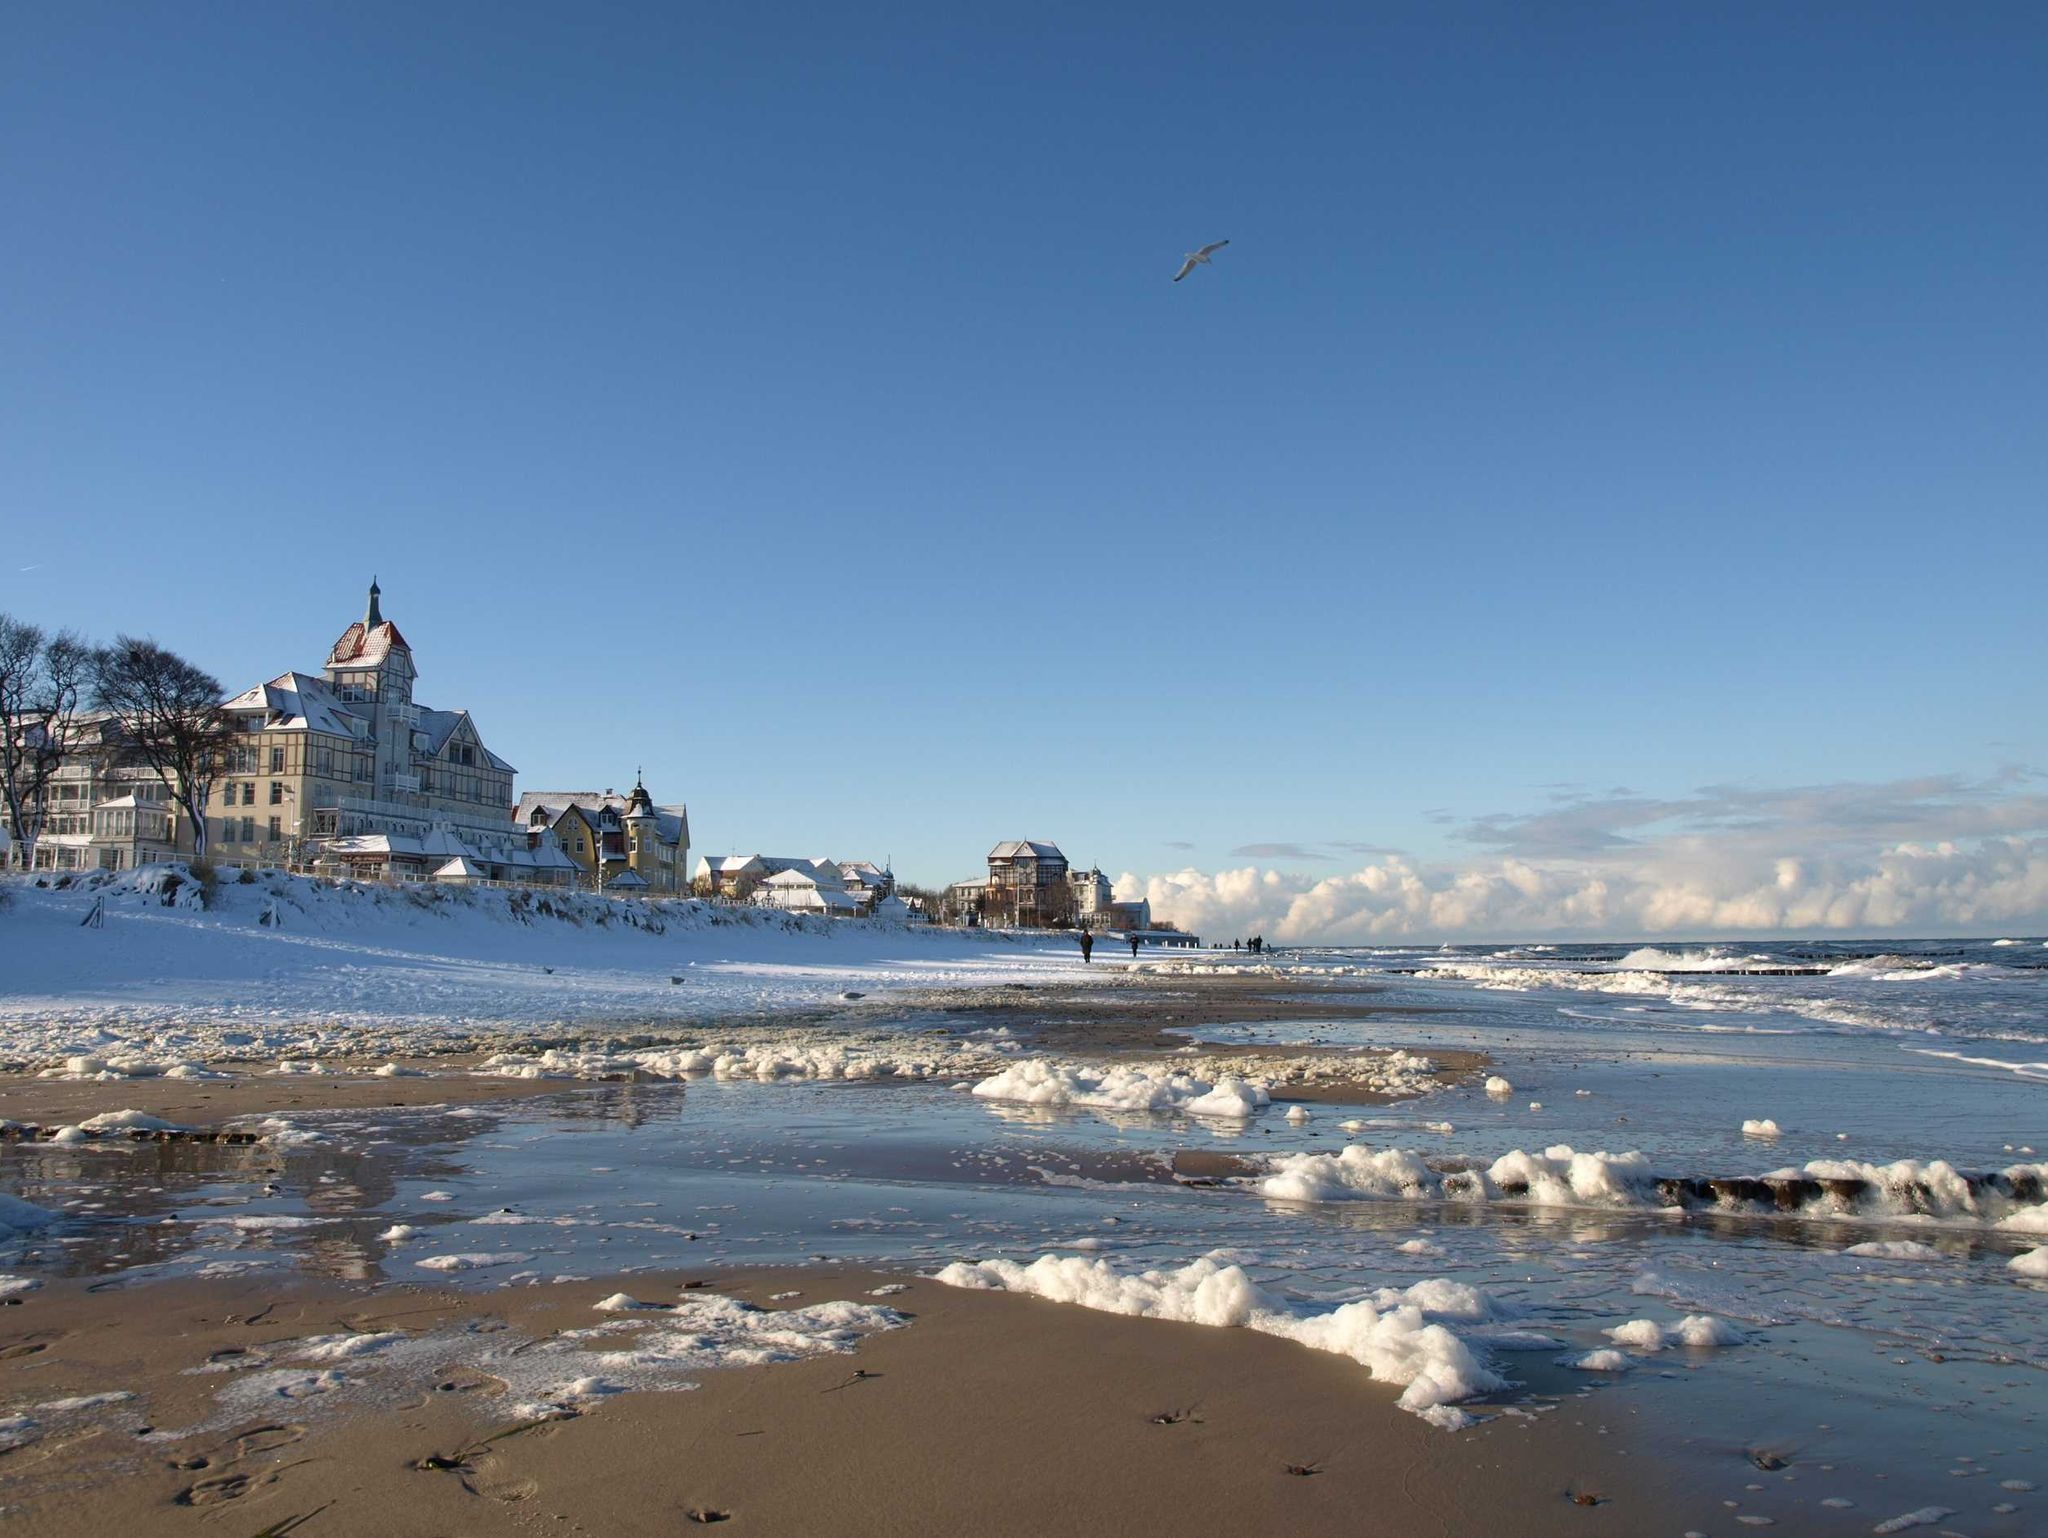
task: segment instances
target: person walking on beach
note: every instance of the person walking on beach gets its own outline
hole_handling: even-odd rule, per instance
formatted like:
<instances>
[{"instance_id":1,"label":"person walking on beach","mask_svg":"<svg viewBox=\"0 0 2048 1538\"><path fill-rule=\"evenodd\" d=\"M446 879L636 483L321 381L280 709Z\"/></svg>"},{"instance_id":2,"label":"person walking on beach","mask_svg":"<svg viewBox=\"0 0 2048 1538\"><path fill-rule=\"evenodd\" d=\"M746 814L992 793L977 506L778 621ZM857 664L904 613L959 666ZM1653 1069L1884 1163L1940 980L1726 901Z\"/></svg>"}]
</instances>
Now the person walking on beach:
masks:
<instances>
[{"instance_id":1,"label":"person walking on beach","mask_svg":"<svg viewBox=\"0 0 2048 1538\"><path fill-rule=\"evenodd\" d=\"M1127 937L1133 960L1137 959L1139 955L1140 943L1139 937L1134 933Z\"/></svg>"},{"instance_id":2,"label":"person walking on beach","mask_svg":"<svg viewBox=\"0 0 2048 1538\"><path fill-rule=\"evenodd\" d=\"M1084 963L1092 962L1093 937L1090 931L1084 929L1078 932L1079 943Z\"/></svg>"}]
</instances>

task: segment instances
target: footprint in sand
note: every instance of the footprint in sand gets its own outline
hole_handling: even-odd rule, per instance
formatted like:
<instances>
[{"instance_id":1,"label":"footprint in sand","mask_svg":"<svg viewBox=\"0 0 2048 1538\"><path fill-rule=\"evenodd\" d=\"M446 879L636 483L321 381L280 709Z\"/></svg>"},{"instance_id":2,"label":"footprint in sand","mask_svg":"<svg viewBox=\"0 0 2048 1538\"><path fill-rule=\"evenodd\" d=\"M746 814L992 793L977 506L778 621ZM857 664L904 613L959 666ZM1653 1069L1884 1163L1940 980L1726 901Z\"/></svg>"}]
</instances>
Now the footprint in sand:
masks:
<instances>
[{"instance_id":1,"label":"footprint in sand","mask_svg":"<svg viewBox=\"0 0 2048 1538\"><path fill-rule=\"evenodd\" d=\"M180 1492L174 1499L177 1505L189 1507L204 1506L223 1503L243 1496L251 1485L250 1475L232 1473L200 1481Z\"/></svg>"}]
</instances>

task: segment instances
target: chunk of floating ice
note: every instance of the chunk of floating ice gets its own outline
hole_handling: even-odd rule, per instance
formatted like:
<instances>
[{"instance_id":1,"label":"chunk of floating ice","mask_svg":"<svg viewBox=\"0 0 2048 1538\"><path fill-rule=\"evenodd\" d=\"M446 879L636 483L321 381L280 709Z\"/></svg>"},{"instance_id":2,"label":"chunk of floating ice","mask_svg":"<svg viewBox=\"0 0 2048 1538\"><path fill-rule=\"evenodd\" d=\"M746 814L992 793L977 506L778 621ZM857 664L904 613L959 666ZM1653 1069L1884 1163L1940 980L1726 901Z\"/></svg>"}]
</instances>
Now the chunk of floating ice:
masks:
<instances>
[{"instance_id":1,"label":"chunk of floating ice","mask_svg":"<svg viewBox=\"0 0 2048 1538\"><path fill-rule=\"evenodd\" d=\"M1496 1097L1505 1097L1514 1093L1514 1085L1504 1077L1496 1075L1487 1078L1484 1084L1485 1094Z\"/></svg>"},{"instance_id":2,"label":"chunk of floating ice","mask_svg":"<svg viewBox=\"0 0 2048 1538\"><path fill-rule=\"evenodd\" d=\"M379 1240L396 1243L409 1239L418 1234L419 1229L412 1225L400 1223L392 1225L378 1235Z\"/></svg>"},{"instance_id":3,"label":"chunk of floating ice","mask_svg":"<svg viewBox=\"0 0 2048 1538\"><path fill-rule=\"evenodd\" d=\"M1622 1325L1608 1328L1602 1332L1618 1345L1646 1352L1656 1352L1673 1345L1701 1348L1739 1345L1745 1342L1747 1336L1724 1320L1710 1315L1691 1314L1673 1324L1664 1324L1648 1319L1631 1320Z\"/></svg>"},{"instance_id":4,"label":"chunk of floating ice","mask_svg":"<svg viewBox=\"0 0 2048 1538\"><path fill-rule=\"evenodd\" d=\"M1528 1108L1532 1111L1540 1111L1544 1108L1542 1102L1538 1101L1531 1101Z\"/></svg>"},{"instance_id":5,"label":"chunk of floating ice","mask_svg":"<svg viewBox=\"0 0 2048 1538\"><path fill-rule=\"evenodd\" d=\"M1742 1134L1748 1137L1769 1139L1779 1137L1781 1133L1781 1129L1774 1119L1745 1119L1741 1125Z\"/></svg>"},{"instance_id":6,"label":"chunk of floating ice","mask_svg":"<svg viewBox=\"0 0 2048 1538\"><path fill-rule=\"evenodd\" d=\"M1633 1359L1623 1351L1611 1348L1601 1348L1577 1357L1563 1359L1559 1364L1580 1370L1617 1373L1629 1370L1634 1364Z\"/></svg>"},{"instance_id":7,"label":"chunk of floating ice","mask_svg":"<svg viewBox=\"0 0 2048 1538\"><path fill-rule=\"evenodd\" d=\"M1901 1240L1897 1241L1870 1241L1852 1245L1843 1252L1848 1255L1863 1258L1909 1261L1937 1261L1945 1258L1940 1250L1916 1241Z\"/></svg>"},{"instance_id":8,"label":"chunk of floating ice","mask_svg":"<svg viewBox=\"0 0 2048 1538\"><path fill-rule=\"evenodd\" d=\"M1928 1506L1893 1517L1876 1525L1872 1530L1873 1534L1886 1535L1893 1534L1924 1526L1930 1526L1955 1514L1952 1509L1938 1506Z\"/></svg>"},{"instance_id":9,"label":"chunk of floating ice","mask_svg":"<svg viewBox=\"0 0 2048 1538\"><path fill-rule=\"evenodd\" d=\"M8 1193L0 1193L0 1237L11 1231L26 1232L46 1228L60 1221L63 1214L40 1206ZM10 1291L26 1290L11 1287Z\"/></svg>"},{"instance_id":10,"label":"chunk of floating ice","mask_svg":"<svg viewBox=\"0 0 2048 1538\"><path fill-rule=\"evenodd\" d=\"M1300 1124L1310 1119L1311 1113L1299 1105L1294 1105L1285 1114L1285 1119L1291 1123Z\"/></svg>"},{"instance_id":11,"label":"chunk of floating ice","mask_svg":"<svg viewBox=\"0 0 2048 1538\"><path fill-rule=\"evenodd\" d=\"M1241 1079L1225 1078L1214 1083L1182 1074L1155 1075L1129 1067L1098 1068L1053 1062L1045 1059L1025 1059L974 1085L973 1094L980 1098L1025 1103L1139 1111L1177 1111L1200 1116L1242 1119L1256 1115L1271 1102L1266 1087Z\"/></svg>"},{"instance_id":12,"label":"chunk of floating ice","mask_svg":"<svg viewBox=\"0 0 2048 1538\"><path fill-rule=\"evenodd\" d=\"M868 1296L889 1296L901 1294L911 1290L907 1284L897 1283L891 1283L869 1290Z\"/></svg>"},{"instance_id":13,"label":"chunk of floating ice","mask_svg":"<svg viewBox=\"0 0 2048 1538\"><path fill-rule=\"evenodd\" d=\"M1353 1134L1365 1131L1368 1123L1358 1119L1348 1119L1339 1124L1341 1130Z\"/></svg>"},{"instance_id":14,"label":"chunk of floating ice","mask_svg":"<svg viewBox=\"0 0 2048 1538\"><path fill-rule=\"evenodd\" d=\"M510 1252L489 1253L461 1253L427 1257L413 1262L418 1268L447 1272L455 1272L489 1268L522 1263L532 1259L530 1254Z\"/></svg>"},{"instance_id":15,"label":"chunk of floating ice","mask_svg":"<svg viewBox=\"0 0 2048 1538\"><path fill-rule=\"evenodd\" d=\"M1484 1294L1458 1283L1435 1278L1400 1292L1391 1289L1319 1314L1300 1314L1263 1292L1242 1268L1211 1254L1174 1270L1123 1273L1108 1260L1047 1254L1027 1265L1003 1259L950 1264L935 1279L950 1286L1025 1293L1119 1314L1224 1327L1243 1327L1348 1357L1365 1367L1374 1379L1404 1386L1398 1403L1419 1414L1502 1386L1502 1380L1481 1363L1465 1340L1429 1316L1449 1310L1463 1316L1492 1307ZM1430 1415L1431 1423L1453 1429L1465 1419Z\"/></svg>"},{"instance_id":16,"label":"chunk of floating ice","mask_svg":"<svg viewBox=\"0 0 2048 1538\"><path fill-rule=\"evenodd\" d=\"M1413 1238L1400 1243L1396 1248L1401 1253L1419 1256L1442 1256L1445 1252L1441 1247L1426 1239L1420 1238Z\"/></svg>"}]
</instances>

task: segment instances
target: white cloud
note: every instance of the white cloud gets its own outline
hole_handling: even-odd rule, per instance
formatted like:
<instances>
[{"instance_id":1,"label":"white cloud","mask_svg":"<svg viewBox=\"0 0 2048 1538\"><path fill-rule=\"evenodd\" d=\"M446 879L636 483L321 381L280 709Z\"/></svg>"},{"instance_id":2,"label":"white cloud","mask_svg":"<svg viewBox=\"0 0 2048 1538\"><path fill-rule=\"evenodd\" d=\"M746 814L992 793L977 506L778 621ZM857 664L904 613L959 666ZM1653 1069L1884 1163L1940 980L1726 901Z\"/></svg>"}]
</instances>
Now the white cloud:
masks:
<instances>
[{"instance_id":1,"label":"white cloud","mask_svg":"<svg viewBox=\"0 0 2048 1538\"><path fill-rule=\"evenodd\" d=\"M1416 939L1502 939L1561 935L1631 937L1752 933L1955 934L2048 928L2048 799L2026 788L2040 777L2015 769L1985 782L1949 776L1874 785L1841 784L1774 791L1712 787L1684 800L1660 802L1624 795L1582 800L1527 816L1498 815L1467 823L1462 836L1497 849L1463 864L1436 866L1389 854L1346 874L1322 876L1258 867L1121 877L1118 895L1148 897L1155 913L1213 939L1261 932L1277 943L1337 943Z\"/></svg>"}]
</instances>

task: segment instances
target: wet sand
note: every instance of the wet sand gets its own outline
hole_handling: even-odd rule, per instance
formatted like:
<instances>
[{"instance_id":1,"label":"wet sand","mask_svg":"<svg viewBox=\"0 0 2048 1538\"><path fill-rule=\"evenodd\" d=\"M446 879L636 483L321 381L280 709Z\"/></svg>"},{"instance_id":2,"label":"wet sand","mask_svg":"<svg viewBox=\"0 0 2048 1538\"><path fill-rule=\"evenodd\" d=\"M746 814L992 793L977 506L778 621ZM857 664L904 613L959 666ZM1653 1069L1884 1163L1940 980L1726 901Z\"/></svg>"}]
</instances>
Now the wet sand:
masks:
<instances>
[{"instance_id":1,"label":"wet sand","mask_svg":"<svg viewBox=\"0 0 2048 1538\"><path fill-rule=\"evenodd\" d=\"M202 1080L144 1077L103 1080L49 1079L23 1075L0 1075L0 1118L44 1128L68 1125L105 1112L132 1109L184 1126L212 1128L237 1117L289 1116L296 1111L340 1110L490 1103L574 1090L574 1083L472 1075L465 1069L474 1057L398 1060L399 1066L419 1072L421 1077L375 1077L372 1070L390 1060L380 1058L358 1064L330 1061L319 1075L276 1075L268 1065L221 1064L220 1069L238 1077Z\"/></svg>"},{"instance_id":2,"label":"wet sand","mask_svg":"<svg viewBox=\"0 0 2048 1538\"><path fill-rule=\"evenodd\" d=\"M126 1532L334 1535L677 1534L729 1521L731 1532L785 1535L1124 1534L1677 1534L1708 1514L1637 1448L1625 1415L1603 1432L1561 1411L1448 1436L1393 1408L1394 1388L1372 1383L1355 1363L1250 1332L1129 1319L1028 1298L957 1290L915 1278L885 1302L913 1316L909 1327L867 1337L853 1354L692 1373L694 1392L618 1394L574 1418L530 1424L507 1418L498 1384L445 1363L390 1388L374 1414L286 1404L184 1436L168 1434L208 1420L226 1373L192 1372L214 1357L316 1335L486 1320L536 1338L598 1320L589 1305L620 1286L618 1279L484 1293L279 1285L274 1278L114 1287L55 1282L0 1313L0 1413L113 1389L138 1395L73 1424L0 1455L0 1500L23 1531L56 1535ZM801 1288L804 1303L866 1297L887 1279L860 1272L807 1270L686 1278L745 1299ZM637 1275L625 1283L641 1299L673 1298L680 1278Z\"/></svg>"}]
</instances>

